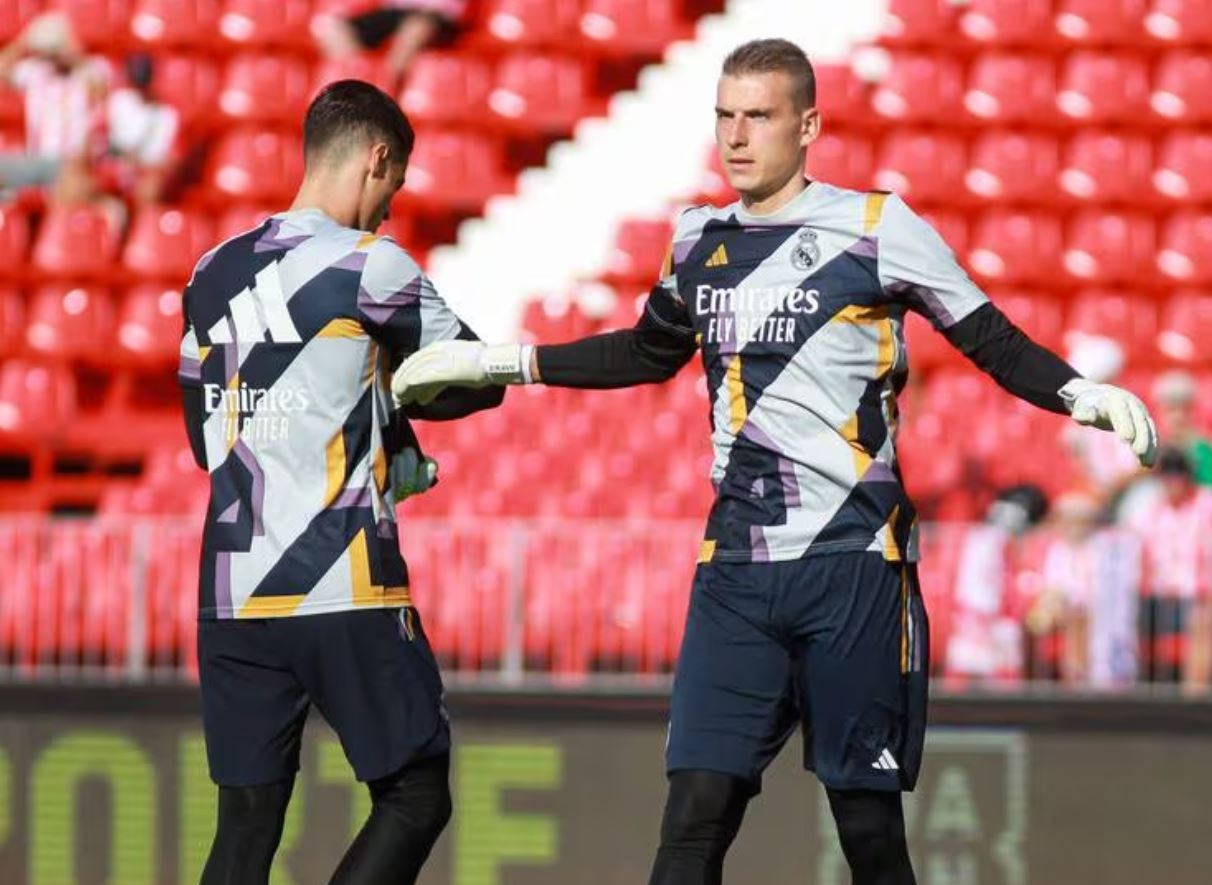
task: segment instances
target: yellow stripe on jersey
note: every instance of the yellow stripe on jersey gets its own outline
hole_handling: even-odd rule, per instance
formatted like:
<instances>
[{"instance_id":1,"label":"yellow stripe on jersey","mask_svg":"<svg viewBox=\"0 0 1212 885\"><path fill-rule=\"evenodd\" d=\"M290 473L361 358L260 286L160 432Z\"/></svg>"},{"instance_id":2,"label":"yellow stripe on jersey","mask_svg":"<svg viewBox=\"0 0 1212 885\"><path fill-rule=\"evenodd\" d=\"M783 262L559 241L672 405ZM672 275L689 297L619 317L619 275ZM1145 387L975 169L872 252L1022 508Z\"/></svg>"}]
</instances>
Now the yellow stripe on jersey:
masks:
<instances>
[{"instance_id":1,"label":"yellow stripe on jersey","mask_svg":"<svg viewBox=\"0 0 1212 885\"><path fill-rule=\"evenodd\" d=\"M343 430L339 429L326 446L325 454L326 462L326 487L324 499L324 507L330 506L334 502L344 486L346 470L346 457Z\"/></svg>"},{"instance_id":2,"label":"yellow stripe on jersey","mask_svg":"<svg viewBox=\"0 0 1212 885\"><path fill-rule=\"evenodd\" d=\"M885 537L883 556L886 561L894 562L901 561L901 553L896 540L896 531L899 514L900 506L898 503L893 509L884 527Z\"/></svg>"},{"instance_id":3,"label":"yellow stripe on jersey","mask_svg":"<svg viewBox=\"0 0 1212 885\"><path fill-rule=\"evenodd\" d=\"M283 617L292 615L298 607L306 598L306 594L299 595L269 596L260 597L252 595L242 606L238 614L239 618Z\"/></svg>"},{"instance_id":4,"label":"yellow stripe on jersey","mask_svg":"<svg viewBox=\"0 0 1212 885\"><path fill-rule=\"evenodd\" d=\"M661 268L660 275L660 279L664 279L670 276L673 272L673 245L671 244L665 255Z\"/></svg>"},{"instance_id":5,"label":"yellow stripe on jersey","mask_svg":"<svg viewBox=\"0 0 1212 885\"><path fill-rule=\"evenodd\" d=\"M846 323L857 325L869 325L890 319L890 308L885 305L875 306L851 305L847 306L832 317L831 322Z\"/></svg>"},{"instance_id":6,"label":"yellow stripe on jersey","mask_svg":"<svg viewBox=\"0 0 1212 885\"><path fill-rule=\"evenodd\" d=\"M371 579L366 534L366 529L360 529L347 549L350 563L352 584L352 601L355 606L412 606L409 587L387 587L372 584Z\"/></svg>"},{"instance_id":7,"label":"yellow stripe on jersey","mask_svg":"<svg viewBox=\"0 0 1212 885\"><path fill-rule=\"evenodd\" d=\"M363 339L369 337L359 321L348 318L338 318L332 320L316 333L315 337L320 338Z\"/></svg>"},{"instance_id":8,"label":"yellow stripe on jersey","mask_svg":"<svg viewBox=\"0 0 1212 885\"><path fill-rule=\"evenodd\" d=\"M379 445L374 454L372 470L377 489L380 495L384 495L387 489L388 469L388 465L383 447Z\"/></svg>"},{"instance_id":9,"label":"yellow stripe on jersey","mask_svg":"<svg viewBox=\"0 0 1212 885\"><path fill-rule=\"evenodd\" d=\"M729 415L731 432L735 434L740 432L747 419L747 408L744 385L742 375L742 357L738 354L733 356L726 371L725 384L729 400Z\"/></svg>"},{"instance_id":10,"label":"yellow stripe on jersey","mask_svg":"<svg viewBox=\"0 0 1212 885\"><path fill-rule=\"evenodd\" d=\"M851 447L856 479L861 479L864 475L874 459L866 450L859 439L858 416L857 412L840 428L840 433Z\"/></svg>"},{"instance_id":11,"label":"yellow stripe on jersey","mask_svg":"<svg viewBox=\"0 0 1212 885\"><path fill-rule=\"evenodd\" d=\"M355 250L362 250L368 248L382 238L375 234L369 233L365 233L358 241L355 246Z\"/></svg>"},{"instance_id":12,"label":"yellow stripe on jersey","mask_svg":"<svg viewBox=\"0 0 1212 885\"><path fill-rule=\"evenodd\" d=\"M231 451L239 437L240 427L240 412L238 404L236 408L227 407L225 415L225 439L227 450ZM228 401L239 403L238 393L240 383L238 370L228 384L227 389L235 394L235 398Z\"/></svg>"},{"instance_id":13,"label":"yellow stripe on jersey","mask_svg":"<svg viewBox=\"0 0 1212 885\"><path fill-rule=\"evenodd\" d=\"M206 345L204 346L199 346L199 362L205 362L208 356L213 349L213 345Z\"/></svg>"},{"instance_id":14,"label":"yellow stripe on jersey","mask_svg":"<svg viewBox=\"0 0 1212 885\"><path fill-rule=\"evenodd\" d=\"M900 670L902 674L910 672L910 653L911 649L910 632L910 599L908 575L908 568L902 564L901 575L901 651L900 659L901 663Z\"/></svg>"},{"instance_id":15,"label":"yellow stripe on jersey","mask_svg":"<svg viewBox=\"0 0 1212 885\"><path fill-rule=\"evenodd\" d=\"M871 193L867 195L864 210L864 234L869 234L873 232L880 222L888 194L884 193Z\"/></svg>"},{"instance_id":16,"label":"yellow stripe on jersey","mask_svg":"<svg viewBox=\"0 0 1212 885\"><path fill-rule=\"evenodd\" d=\"M712 539L702 541L697 561L700 564L710 563L713 558L716 550L717 541Z\"/></svg>"}]
</instances>

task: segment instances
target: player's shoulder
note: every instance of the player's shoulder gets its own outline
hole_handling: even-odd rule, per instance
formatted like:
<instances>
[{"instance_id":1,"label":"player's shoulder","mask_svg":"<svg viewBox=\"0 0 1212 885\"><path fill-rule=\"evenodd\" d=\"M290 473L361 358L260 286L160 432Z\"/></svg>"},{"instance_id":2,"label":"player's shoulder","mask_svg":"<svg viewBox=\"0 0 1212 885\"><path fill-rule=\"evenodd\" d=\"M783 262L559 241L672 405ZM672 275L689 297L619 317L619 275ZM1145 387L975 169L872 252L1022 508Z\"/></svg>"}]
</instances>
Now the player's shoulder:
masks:
<instances>
[{"instance_id":1,"label":"player's shoulder","mask_svg":"<svg viewBox=\"0 0 1212 885\"><path fill-rule=\"evenodd\" d=\"M380 295L398 292L410 284L424 286L425 274L419 263L403 246L390 236L367 234L359 243L359 247L366 255L362 273L362 288L377 299Z\"/></svg>"}]
</instances>

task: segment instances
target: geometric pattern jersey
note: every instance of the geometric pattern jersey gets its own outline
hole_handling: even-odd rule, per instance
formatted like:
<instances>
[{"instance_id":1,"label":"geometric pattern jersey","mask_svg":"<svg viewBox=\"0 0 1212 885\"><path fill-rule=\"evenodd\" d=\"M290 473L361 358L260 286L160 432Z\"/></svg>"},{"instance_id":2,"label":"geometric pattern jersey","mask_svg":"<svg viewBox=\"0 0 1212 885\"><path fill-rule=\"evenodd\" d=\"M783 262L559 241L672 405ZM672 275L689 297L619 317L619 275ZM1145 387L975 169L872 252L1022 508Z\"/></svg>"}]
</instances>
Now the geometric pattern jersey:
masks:
<instances>
[{"instance_id":1,"label":"geometric pattern jersey","mask_svg":"<svg viewBox=\"0 0 1212 885\"><path fill-rule=\"evenodd\" d=\"M306 209L276 214L256 228L233 237L202 256L184 293L184 331L180 349L179 383L203 388L205 453L211 493L203 535L198 609L200 619L297 616L353 609L411 606L407 569L400 552L393 496L387 482L391 431L390 369L393 362L434 341L458 337L465 329L412 258L392 240L342 226L317 209Z\"/></svg>"},{"instance_id":2,"label":"geometric pattern jersey","mask_svg":"<svg viewBox=\"0 0 1212 885\"><path fill-rule=\"evenodd\" d=\"M778 212L757 217L740 205L690 208L680 217L660 284L652 290L647 309L653 319L696 337L708 383L714 456L711 479L716 492L699 561L758 562L787 560L840 551L877 551L893 562L917 560L917 517L904 489L896 454L897 396L909 376L903 324L906 311L917 311L942 331L987 302L939 235L896 195L852 191L814 182Z\"/></svg>"}]
</instances>

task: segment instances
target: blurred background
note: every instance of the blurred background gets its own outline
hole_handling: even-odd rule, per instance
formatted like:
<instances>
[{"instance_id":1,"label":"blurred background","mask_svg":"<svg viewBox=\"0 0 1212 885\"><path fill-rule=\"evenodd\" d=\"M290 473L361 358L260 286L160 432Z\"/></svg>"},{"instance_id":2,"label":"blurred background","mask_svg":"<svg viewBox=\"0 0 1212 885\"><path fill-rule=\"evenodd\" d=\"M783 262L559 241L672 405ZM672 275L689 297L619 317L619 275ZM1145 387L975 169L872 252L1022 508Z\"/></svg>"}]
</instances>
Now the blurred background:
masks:
<instances>
[{"instance_id":1,"label":"blurred background","mask_svg":"<svg viewBox=\"0 0 1212 885\"><path fill-rule=\"evenodd\" d=\"M931 756L909 820L923 883L1207 882L1198 849L1212 786L1212 446L1212 338L1212 6L1205 0L478 0L0 0L0 871L5 882L196 882L214 820L196 713L196 577L206 482L185 444L175 377L183 285L200 253L288 205L301 174L300 117L322 84L353 75L395 93L420 133L405 187L384 227L425 265L442 293L485 339L555 342L635 323L682 206L734 200L712 151L714 79L729 48L755 36L785 36L803 45L816 64L824 134L810 149L808 174L841 186L894 190L934 223L964 266L1010 317L1089 376L1127 386L1150 404L1166 447L1158 469L1145 476L1115 439L1012 400L914 316L907 325L912 382L901 398L900 458L923 521L922 582L930 618L937 697ZM401 535L414 590L462 727L455 769L457 813L427 883L642 882L659 823L664 705L710 493L706 383L696 363L667 385L601 394L518 387L499 410L449 425L418 425L423 446L441 463L441 485L401 506ZM733 882L845 882L815 787L788 750L730 862ZM317 725L283 849L282 882L324 882L361 807L333 736Z\"/></svg>"}]
</instances>

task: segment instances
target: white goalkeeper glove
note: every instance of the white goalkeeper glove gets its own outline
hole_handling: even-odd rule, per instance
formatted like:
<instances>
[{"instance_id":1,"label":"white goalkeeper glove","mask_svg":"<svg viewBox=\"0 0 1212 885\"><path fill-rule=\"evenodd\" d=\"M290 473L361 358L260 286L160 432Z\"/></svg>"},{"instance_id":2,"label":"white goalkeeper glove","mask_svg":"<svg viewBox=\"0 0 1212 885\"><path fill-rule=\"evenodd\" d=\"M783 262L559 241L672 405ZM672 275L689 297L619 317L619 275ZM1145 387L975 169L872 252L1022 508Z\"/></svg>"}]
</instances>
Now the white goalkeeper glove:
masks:
<instances>
[{"instance_id":1,"label":"white goalkeeper glove","mask_svg":"<svg viewBox=\"0 0 1212 885\"><path fill-rule=\"evenodd\" d=\"M1142 401L1135 395L1121 388L1076 377L1058 391L1072 417L1077 423L1116 433L1123 440L1129 444L1143 466L1150 467L1157 458L1158 438L1154 423Z\"/></svg>"},{"instance_id":2,"label":"white goalkeeper glove","mask_svg":"<svg viewBox=\"0 0 1212 885\"><path fill-rule=\"evenodd\" d=\"M533 346L516 344L489 346L481 342L457 340L446 340L431 344L408 358L395 372L392 382L392 392L397 408L411 404L425 405L433 401L446 387L455 386L478 388L490 385L521 384L530 383L530 362Z\"/></svg>"},{"instance_id":3,"label":"white goalkeeper glove","mask_svg":"<svg viewBox=\"0 0 1212 885\"><path fill-rule=\"evenodd\" d=\"M437 483L438 463L432 458L420 456L416 448L408 447L403 450L392 459L389 470L389 485L393 492L394 501L398 503L414 495L426 492Z\"/></svg>"}]
</instances>

